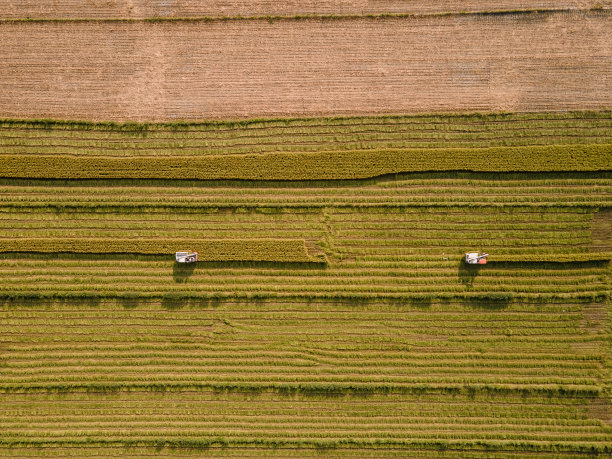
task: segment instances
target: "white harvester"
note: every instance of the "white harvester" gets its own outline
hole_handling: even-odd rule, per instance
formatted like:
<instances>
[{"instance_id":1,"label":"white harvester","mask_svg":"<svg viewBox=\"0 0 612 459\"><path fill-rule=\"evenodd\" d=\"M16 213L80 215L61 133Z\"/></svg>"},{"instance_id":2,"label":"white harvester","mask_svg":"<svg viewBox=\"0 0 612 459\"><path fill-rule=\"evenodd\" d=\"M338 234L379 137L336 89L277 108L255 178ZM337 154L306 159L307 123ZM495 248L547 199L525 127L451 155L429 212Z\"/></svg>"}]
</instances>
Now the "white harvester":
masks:
<instances>
[{"instance_id":1,"label":"white harvester","mask_svg":"<svg viewBox=\"0 0 612 459\"><path fill-rule=\"evenodd\" d=\"M194 263L198 261L198 252L176 252L175 256L176 262L181 263Z\"/></svg>"},{"instance_id":2,"label":"white harvester","mask_svg":"<svg viewBox=\"0 0 612 459\"><path fill-rule=\"evenodd\" d=\"M487 263L487 258L485 258L489 255L486 253L475 252L465 253L465 262L468 264L478 264L482 265Z\"/></svg>"}]
</instances>

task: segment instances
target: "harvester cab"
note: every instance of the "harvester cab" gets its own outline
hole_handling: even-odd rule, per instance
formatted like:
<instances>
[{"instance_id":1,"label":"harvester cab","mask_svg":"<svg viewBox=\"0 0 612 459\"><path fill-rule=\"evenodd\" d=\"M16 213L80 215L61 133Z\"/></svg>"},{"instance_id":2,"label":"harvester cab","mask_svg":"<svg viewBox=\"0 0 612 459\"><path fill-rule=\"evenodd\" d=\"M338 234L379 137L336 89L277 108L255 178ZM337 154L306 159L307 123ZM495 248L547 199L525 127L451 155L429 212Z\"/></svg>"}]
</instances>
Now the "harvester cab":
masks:
<instances>
[{"instance_id":1,"label":"harvester cab","mask_svg":"<svg viewBox=\"0 0 612 459\"><path fill-rule=\"evenodd\" d=\"M486 253L473 252L469 253L465 253L465 262L468 264L486 264L487 262L487 258L485 258L489 255Z\"/></svg>"},{"instance_id":2,"label":"harvester cab","mask_svg":"<svg viewBox=\"0 0 612 459\"><path fill-rule=\"evenodd\" d=\"M194 263L198 261L198 252L176 252L175 256L176 262L181 263Z\"/></svg>"}]
</instances>

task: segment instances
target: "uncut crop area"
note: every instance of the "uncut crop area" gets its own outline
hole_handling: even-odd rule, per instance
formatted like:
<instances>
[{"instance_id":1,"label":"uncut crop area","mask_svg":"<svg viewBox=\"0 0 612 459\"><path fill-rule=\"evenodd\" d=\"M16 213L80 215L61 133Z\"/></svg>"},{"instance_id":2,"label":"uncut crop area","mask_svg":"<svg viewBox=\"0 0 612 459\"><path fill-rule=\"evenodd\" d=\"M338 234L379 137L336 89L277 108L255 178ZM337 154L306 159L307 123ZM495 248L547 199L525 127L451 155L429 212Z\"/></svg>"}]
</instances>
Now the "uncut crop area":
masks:
<instances>
[{"instance_id":1,"label":"uncut crop area","mask_svg":"<svg viewBox=\"0 0 612 459\"><path fill-rule=\"evenodd\" d=\"M414 1L104 1L0 1L0 344L0 457L469 457L473 458L610 456L612 452L611 352L612 160L610 2L528 0ZM465 252L488 251L486 265L466 265ZM175 263L175 251L198 251L198 263Z\"/></svg>"}]
</instances>

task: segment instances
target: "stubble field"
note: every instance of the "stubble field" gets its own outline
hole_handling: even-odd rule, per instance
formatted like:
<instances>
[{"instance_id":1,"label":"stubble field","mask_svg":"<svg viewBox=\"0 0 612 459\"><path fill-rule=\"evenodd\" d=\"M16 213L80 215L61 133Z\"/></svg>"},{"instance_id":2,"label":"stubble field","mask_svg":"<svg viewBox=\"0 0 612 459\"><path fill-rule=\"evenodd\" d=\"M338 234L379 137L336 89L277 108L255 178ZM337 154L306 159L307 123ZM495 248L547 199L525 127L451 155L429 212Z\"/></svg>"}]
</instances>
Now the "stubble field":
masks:
<instances>
[{"instance_id":1,"label":"stubble field","mask_svg":"<svg viewBox=\"0 0 612 459\"><path fill-rule=\"evenodd\" d=\"M0 51L0 113L1 117L107 120L161 120L357 114L474 111L527 111L608 109L612 104L610 73L612 62L609 37L610 13L606 10L527 14L473 15L409 18L306 19L152 22L140 21L0 22L0 38L5 45Z\"/></svg>"}]
</instances>

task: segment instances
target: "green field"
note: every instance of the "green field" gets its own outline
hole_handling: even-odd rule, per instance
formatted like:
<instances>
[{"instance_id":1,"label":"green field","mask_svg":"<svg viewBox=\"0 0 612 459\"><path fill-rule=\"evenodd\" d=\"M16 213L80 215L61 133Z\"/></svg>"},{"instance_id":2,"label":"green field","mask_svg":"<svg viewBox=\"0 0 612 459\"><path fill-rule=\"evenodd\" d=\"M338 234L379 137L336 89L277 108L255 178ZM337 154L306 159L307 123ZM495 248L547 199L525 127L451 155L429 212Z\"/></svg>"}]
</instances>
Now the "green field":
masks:
<instances>
[{"instance_id":1,"label":"green field","mask_svg":"<svg viewBox=\"0 0 612 459\"><path fill-rule=\"evenodd\" d=\"M0 456L198 456L394 456L521 457L525 454L560 456L612 453L610 262L612 252L612 113L582 113L402 116L160 124L156 125L0 120ZM175 250L199 250L201 263L183 266L173 263ZM488 265L472 267L461 262L465 251L490 252Z\"/></svg>"}]
</instances>

